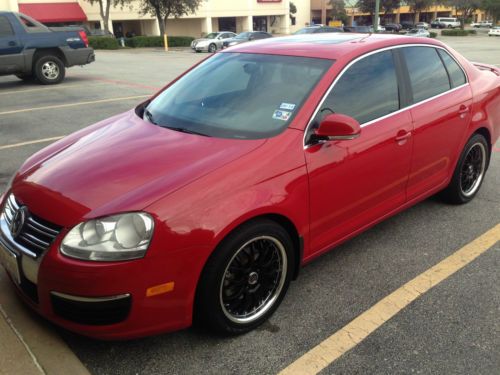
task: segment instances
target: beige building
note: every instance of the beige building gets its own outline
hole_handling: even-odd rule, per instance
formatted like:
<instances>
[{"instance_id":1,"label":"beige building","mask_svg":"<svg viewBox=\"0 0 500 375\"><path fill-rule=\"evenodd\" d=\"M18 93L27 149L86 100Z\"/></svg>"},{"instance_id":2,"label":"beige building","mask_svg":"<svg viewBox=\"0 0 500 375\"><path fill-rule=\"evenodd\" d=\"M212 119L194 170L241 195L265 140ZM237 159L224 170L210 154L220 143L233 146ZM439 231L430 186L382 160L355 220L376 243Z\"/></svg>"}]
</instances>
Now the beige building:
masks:
<instances>
[{"instance_id":1,"label":"beige building","mask_svg":"<svg viewBox=\"0 0 500 375\"><path fill-rule=\"evenodd\" d=\"M290 0L203 0L195 14L191 14L178 19L168 19L166 30L169 35L188 36L198 37L214 31L228 31L239 32L256 30L269 32L275 34L287 34L303 27L310 22L311 15L310 0L291 0L297 8L297 12L294 18L290 17L289 7ZM52 26L76 24L83 24L92 29L104 29L97 4L92 5L84 0L0 0L0 9L23 12L45 24ZM138 2L134 1L123 8L113 6L110 13L109 28L118 36L130 34L141 35L159 35L159 29L156 19L149 15L142 15L139 11Z\"/></svg>"}]
</instances>

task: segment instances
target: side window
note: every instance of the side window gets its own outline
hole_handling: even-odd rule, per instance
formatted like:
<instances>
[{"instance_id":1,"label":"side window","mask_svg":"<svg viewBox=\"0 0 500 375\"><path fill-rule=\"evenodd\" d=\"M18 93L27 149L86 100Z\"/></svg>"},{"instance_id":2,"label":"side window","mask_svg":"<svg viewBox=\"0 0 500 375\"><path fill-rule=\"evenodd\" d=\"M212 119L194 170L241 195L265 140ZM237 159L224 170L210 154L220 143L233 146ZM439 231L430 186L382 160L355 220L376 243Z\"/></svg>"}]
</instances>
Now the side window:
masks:
<instances>
[{"instance_id":1,"label":"side window","mask_svg":"<svg viewBox=\"0 0 500 375\"><path fill-rule=\"evenodd\" d=\"M448 73L451 83L452 88L457 87L466 83L466 79L465 75L463 71L455 60L444 50L438 49L438 52L442 59Z\"/></svg>"},{"instance_id":2,"label":"side window","mask_svg":"<svg viewBox=\"0 0 500 375\"><path fill-rule=\"evenodd\" d=\"M0 37L4 37L14 35L14 33L11 25L6 16L0 16Z\"/></svg>"},{"instance_id":3,"label":"side window","mask_svg":"<svg viewBox=\"0 0 500 375\"><path fill-rule=\"evenodd\" d=\"M341 77L337 82L323 104L315 120L318 125L324 115L334 112L347 115L352 117L362 124L399 110L399 93L396 73L392 51L384 51L366 57L352 65Z\"/></svg>"},{"instance_id":4,"label":"side window","mask_svg":"<svg viewBox=\"0 0 500 375\"><path fill-rule=\"evenodd\" d=\"M449 90L450 86L448 75L436 49L429 47L407 47L401 49L405 58L408 69L413 95L413 99L415 103L437 95Z\"/></svg>"}]
</instances>

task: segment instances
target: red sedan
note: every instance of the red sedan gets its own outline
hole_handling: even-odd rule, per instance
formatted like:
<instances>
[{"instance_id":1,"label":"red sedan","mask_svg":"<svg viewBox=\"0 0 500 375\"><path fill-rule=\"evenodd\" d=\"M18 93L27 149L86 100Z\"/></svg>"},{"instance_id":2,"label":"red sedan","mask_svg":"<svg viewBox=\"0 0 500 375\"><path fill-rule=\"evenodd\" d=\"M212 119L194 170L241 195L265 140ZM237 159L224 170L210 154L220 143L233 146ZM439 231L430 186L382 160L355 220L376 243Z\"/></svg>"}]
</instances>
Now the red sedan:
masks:
<instances>
[{"instance_id":1,"label":"red sedan","mask_svg":"<svg viewBox=\"0 0 500 375\"><path fill-rule=\"evenodd\" d=\"M488 167L492 147L500 133L500 70L492 66L473 64L439 41L384 35L326 34L284 37L238 46L218 53L194 67L149 100L130 111L95 124L41 150L24 163L1 198L0 260L23 299L40 314L71 331L103 339L130 338L185 328L195 321L219 333L244 333L264 322L278 307L300 266L384 219L438 192L450 203L467 203L477 194Z\"/></svg>"}]
</instances>

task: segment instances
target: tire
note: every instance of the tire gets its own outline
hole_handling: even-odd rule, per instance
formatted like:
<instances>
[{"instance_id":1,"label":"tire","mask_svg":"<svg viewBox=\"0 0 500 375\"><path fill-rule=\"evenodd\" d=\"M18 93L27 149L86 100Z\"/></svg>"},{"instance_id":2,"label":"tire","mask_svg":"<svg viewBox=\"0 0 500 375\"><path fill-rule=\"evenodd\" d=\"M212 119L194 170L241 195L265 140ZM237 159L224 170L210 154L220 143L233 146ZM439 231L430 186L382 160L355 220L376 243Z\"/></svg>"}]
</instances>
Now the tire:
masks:
<instances>
[{"instance_id":1,"label":"tire","mask_svg":"<svg viewBox=\"0 0 500 375\"><path fill-rule=\"evenodd\" d=\"M64 79L65 75L65 68L64 64L58 57L49 55L45 55L38 58L35 63L34 70L36 77L40 83L47 85L52 84L58 84Z\"/></svg>"},{"instance_id":2,"label":"tire","mask_svg":"<svg viewBox=\"0 0 500 375\"><path fill-rule=\"evenodd\" d=\"M16 77L22 80L27 82L32 81L34 80L34 76L30 73L26 74L16 74Z\"/></svg>"},{"instance_id":3,"label":"tire","mask_svg":"<svg viewBox=\"0 0 500 375\"><path fill-rule=\"evenodd\" d=\"M212 43L212 44L209 45L208 50L209 53L215 53L217 51L217 47L216 45Z\"/></svg>"},{"instance_id":4,"label":"tire","mask_svg":"<svg viewBox=\"0 0 500 375\"><path fill-rule=\"evenodd\" d=\"M245 333L255 328L267 320L279 306L287 291L295 265L293 243L287 231L282 227L273 221L266 219L249 222L243 225L226 237L209 258L200 278L196 294L194 317L195 324L215 333L225 335L233 335Z\"/></svg>"},{"instance_id":5,"label":"tire","mask_svg":"<svg viewBox=\"0 0 500 375\"><path fill-rule=\"evenodd\" d=\"M479 190L485 175L489 160L489 147L485 138L480 134L474 134L469 140L465 146L460 157L449 185L440 195L446 202L454 204L463 204L472 200Z\"/></svg>"}]
</instances>

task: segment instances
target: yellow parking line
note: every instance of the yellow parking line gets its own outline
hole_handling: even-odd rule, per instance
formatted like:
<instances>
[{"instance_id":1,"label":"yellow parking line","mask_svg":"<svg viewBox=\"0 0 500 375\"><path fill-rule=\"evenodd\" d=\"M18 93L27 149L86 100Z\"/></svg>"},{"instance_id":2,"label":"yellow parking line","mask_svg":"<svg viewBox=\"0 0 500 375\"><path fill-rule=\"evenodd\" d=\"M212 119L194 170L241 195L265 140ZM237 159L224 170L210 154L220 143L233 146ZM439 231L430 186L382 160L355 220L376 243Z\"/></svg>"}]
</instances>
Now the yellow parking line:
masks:
<instances>
[{"instance_id":1,"label":"yellow parking line","mask_svg":"<svg viewBox=\"0 0 500 375\"><path fill-rule=\"evenodd\" d=\"M100 83L84 84L63 85L51 86L43 88L37 88L18 90L4 91L0 91L0 95L11 95L30 92L37 92L50 91L55 89L59 90L63 89L79 87L87 87L108 84L105 82L98 82Z\"/></svg>"},{"instance_id":2,"label":"yellow parking line","mask_svg":"<svg viewBox=\"0 0 500 375\"><path fill-rule=\"evenodd\" d=\"M434 266L407 283L377 303L341 329L312 349L280 372L279 375L297 375L316 374L363 341L367 337L412 302L435 286L461 269L490 248L500 239L500 223L496 226Z\"/></svg>"},{"instance_id":3,"label":"yellow parking line","mask_svg":"<svg viewBox=\"0 0 500 375\"><path fill-rule=\"evenodd\" d=\"M4 115L20 113L34 111L54 109L71 107L78 106L94 104L110 102L129 100L135 99L146 98L152 95L139 95L137 96L123 97L98 100L92 101L72 103L40 107L29 108L9 111L0 112L0 115Z\"/></svg>"},{"instance_id":4,"label":"yellow parking line","mask_svg":"<svg viewBox=\"0 0 500 375\"><path fill-rule=\"evenodd\" d=\"M49 142L53 141L58 140L64 137L65 136L56 136L58 137L54 137L41 139L29 141L13 144L6 145L0 146L0 150L8 149L13 148L34 144L41 143Z\"/></svg>"}]
</instances>

